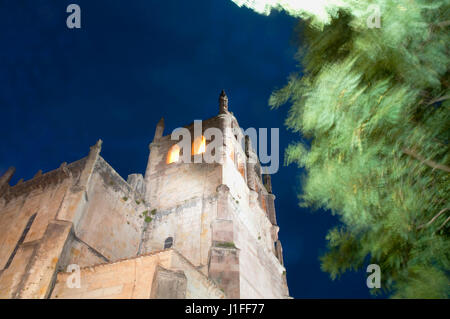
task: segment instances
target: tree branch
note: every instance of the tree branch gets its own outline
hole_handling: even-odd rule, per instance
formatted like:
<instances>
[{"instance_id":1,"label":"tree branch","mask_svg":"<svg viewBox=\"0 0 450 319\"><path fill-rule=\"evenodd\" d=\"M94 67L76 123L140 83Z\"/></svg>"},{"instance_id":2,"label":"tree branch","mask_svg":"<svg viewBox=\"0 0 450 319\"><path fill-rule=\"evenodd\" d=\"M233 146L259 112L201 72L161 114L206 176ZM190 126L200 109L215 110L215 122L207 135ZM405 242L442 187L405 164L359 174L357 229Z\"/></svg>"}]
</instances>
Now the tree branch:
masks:
<instances>
[{"instance_id":1,"label":"tree branch","mask_svg":"<svg viewBox=\"0 0 450 319\"><path fill-rule=\"evenodd\" d=\"M437 230L438 231L444 227L446 223L450 220L450 215L444 222Z\"/></svg>"},{"instance_id":2,"label":"tree branch","mask_svg":"<svg viewBox=\"0 0 450 319\"><path fill-rule=\"evenodd\" d=\"M430 220L430 221L425 224L423 224L417 227L417 229L420 229L428 226L432 223L442 214L450 208L445 208L443 209Z\"/></svg>"},{"instance_id":3,"label":"tree branch","mask_svg":"<svg viewBox=\"0 0 450 319\"><path fill-rule=\"evenodd\" d=\"M447 166L442 164L437 163L432 160L429 160L412 150L404 148L402 151L406 154L411 156L419 160L429 166L433 168L433 169L437 169L445 171L450 173L450 167Z\"/></svg>"},{"instance_id":4,"label":"tree branch","mask_svg":"<svg viewBox=\"0 0 450 319\"><path fill-rule=\"evenodd\" d=\"M438 23L436 23L433 25L440 27L445 27L450 25L450 20L446 20Z\"/></svg>"},{"instance_id":5,"label":"tree branch","mask_svg":"<svg viewBox=\"0 0 450 319\"><path fill-rule=\"evenodd\" d=\"M427 105L430 105L435 103L438 102L446 100L450 98L450 95L446 95L438 98L436 98L427 103Z\"/></svg>"}]
</instances>

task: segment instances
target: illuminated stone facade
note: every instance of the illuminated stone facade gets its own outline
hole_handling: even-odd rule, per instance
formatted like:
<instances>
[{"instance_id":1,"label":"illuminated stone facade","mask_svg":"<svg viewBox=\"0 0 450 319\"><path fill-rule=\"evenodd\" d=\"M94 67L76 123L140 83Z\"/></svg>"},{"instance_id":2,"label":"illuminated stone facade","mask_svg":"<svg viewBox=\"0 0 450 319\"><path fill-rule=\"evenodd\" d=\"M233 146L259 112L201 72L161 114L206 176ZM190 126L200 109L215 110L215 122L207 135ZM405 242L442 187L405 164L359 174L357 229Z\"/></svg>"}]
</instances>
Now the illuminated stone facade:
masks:
<instances>
[{"instance_id":1,"label":"illuminated stone facade","mask_svg":"<svg viewBox=\"0 0 450 319\"><path fill-rule=\"evenodd\" d=\"M159 121L150 149L148 164L145 175L131 174L126 181L100 156L101 141L92 146L88 156L71 164L64 163L56 170L43 174L39 171L33 179L10 186L9 181L14 171L10 170L0 178L0 298L289 298L275 211L274 201L269 176L263 178L257 157L248 140L239 133L237 120L228 110L228 100L223 91L219 98L219 115L202 122L202 130L212 127L220 129L224 137L220 154L221 162L207 163L201 160L201 156L211 142L202 135L198 141L192 136L192 159L200 156L200 161L185 163L170 135L164 135L164 121ZM66 283L72 274L66 273L67 265L80 266L80 287L72 288ZM185 127L194 134L194 123Z\"/></svg>"}]
</instances>

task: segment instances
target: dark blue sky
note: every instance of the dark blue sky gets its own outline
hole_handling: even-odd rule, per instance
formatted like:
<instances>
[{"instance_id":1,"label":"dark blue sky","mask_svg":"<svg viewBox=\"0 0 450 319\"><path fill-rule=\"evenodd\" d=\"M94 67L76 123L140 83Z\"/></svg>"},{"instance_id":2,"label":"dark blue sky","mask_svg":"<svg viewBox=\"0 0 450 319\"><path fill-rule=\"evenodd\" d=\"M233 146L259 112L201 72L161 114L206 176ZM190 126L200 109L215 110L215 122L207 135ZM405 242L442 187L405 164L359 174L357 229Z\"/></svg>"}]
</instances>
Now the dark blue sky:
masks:
<instances>
[{"instance_id":1,"label":"dark blue sky","mask_svg":"<svg viewBox=\"0 0 450 319\"><path fill-rule=\"evenodd\" d=\"M280 128L280 149L282 153L289 143L298 139L298 135L287 132L283 125L288 107L271 112L267 104L271 91L284 85L288 74L297 70L297 64L293 57L296 51L292 38L296 20L282 13L273 13L267 18L245 8L239 8L229 0L131 0L71 0L0 0L0 175L10 166L18 168L12 184L22 178L29 179L41 168L44 172L57 168L63 161L72 162L85 156L98 138L103 139L102 156L125 178L133 172L144 173L148 155L148 145L153 136L156 123L164 115L167 133L196 119L206 119L218 113L217 99L221 89L225 89L230 100L230 107L243 128ZM326 231L338 222L327 212L314 212L298 207L297 194L301 191L300 178L301 171L295 166L283 167L272 178L276 202L277 215L291 295L296 298L369 298L365 272L350 273L333 282L326 273L321 272L318 257L325 249ZM69 30L66 26L66 6L70 3L80 4L82 12L82 30Z\"/></svg>"}]
</instances>

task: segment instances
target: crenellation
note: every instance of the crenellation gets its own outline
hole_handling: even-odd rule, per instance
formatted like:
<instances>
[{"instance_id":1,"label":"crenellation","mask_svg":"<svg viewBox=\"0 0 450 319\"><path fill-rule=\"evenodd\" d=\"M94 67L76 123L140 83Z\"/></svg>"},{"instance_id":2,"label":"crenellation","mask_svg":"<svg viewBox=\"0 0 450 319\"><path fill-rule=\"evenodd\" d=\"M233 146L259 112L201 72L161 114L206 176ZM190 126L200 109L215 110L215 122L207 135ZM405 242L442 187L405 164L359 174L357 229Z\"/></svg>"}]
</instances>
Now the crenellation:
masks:
<instances>
[{"instance_id":1,"label":"crenellation","mask_svg":"<svg viewBox=\"0 0 450 319\"><path fill-rule=\"evenodd\" d=\"M0 177L0 192L3 192L3 189L8 187L11 179L15 172L15 167L9 167L7 171Z\"/></svg>"},{"instance_id":2,"label":"crenellation","mask_svg":"<svg viewBox=\"0 0 450 319\"><path fill-rule=\"evenodd\" d=\"M38 170L38 171L34 176L33 178L37 178L43 175L43 171L42 170Z\"/></svg>"},{"instance_id":3,"label":"crenellation","mask_svg":"<svg viewBox=\"0 0 450 319\"><path fill-rule=\"evenodd\" d=\"M64 180L68 178L67 172L62 167L57 169L53 170L39 176L26 181L22 181L22 182L8 188L8 189L2 196L0 193L0 198L3 197L7 203L15 198L31 193L34 190L38 188L45 189L61 184ZM72 179L77 179L80 175L83 169L85 164L86 158L80 160L72 163L66 167L68 171L72 174Z\"/></svg>"}]
</instances>

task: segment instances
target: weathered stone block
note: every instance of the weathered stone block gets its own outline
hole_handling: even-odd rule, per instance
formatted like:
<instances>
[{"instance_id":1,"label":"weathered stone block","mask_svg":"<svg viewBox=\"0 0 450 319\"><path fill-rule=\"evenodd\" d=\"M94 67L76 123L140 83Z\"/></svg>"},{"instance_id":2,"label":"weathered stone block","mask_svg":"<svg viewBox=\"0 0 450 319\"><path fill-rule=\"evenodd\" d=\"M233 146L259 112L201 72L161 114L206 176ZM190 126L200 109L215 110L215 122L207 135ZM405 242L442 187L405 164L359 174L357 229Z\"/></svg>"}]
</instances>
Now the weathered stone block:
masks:
<instances>
[{"instance_id":1,"label":"weathered stone block","mask_svg":"<svg viewBox=\"0 0 450 319\"><path fill-rule=\"evenodd\" d=\"M49 297L54 279L55 279L58 262L70 233L72 226L72 224L68 222L58 221L51 221L48 225L40 244L36 249L36 252L31 259L26 276L24 278L22 287L17 293L16 297L21 298L36 298L40 299Z\"/></svg>"},{"instance_id":2,"label":"weathered stone block","mask_svg":"<svg viewBox=\"0 0 450 319\"><path fill-rule=\"evenodd\" d=\"M239 250L235 248L226 248L212 247L210 251L210 259L209 263L208 276L218 284L225 292L227 298L235 299L240 297L240 290L239 259Z\"/></svg>"},{"instance_id":3,"label":"weathered stone block","mask_svg":"<svg viewBox=\"0 0 450 319\"><path fill-rule=\"evenodd\" d=\"M158 265L156 269L152 284L151 297L153 299L184 299L186 296L186 292L187 280L185 275L183 271L175 271L164 268Z\"/></svg>"},{"instance_id":4,"label":"weathered stone block","mask_svg":"<svg viewBox=\"0 0 450 319\"><path fill-rule=\"evenodd\" d=\"M233 222L234 221L230 220L217 219L213 221L212 226L212 241L215 242L233 242L234 240L234 235Z\"/></svg>"}]
</instances>

